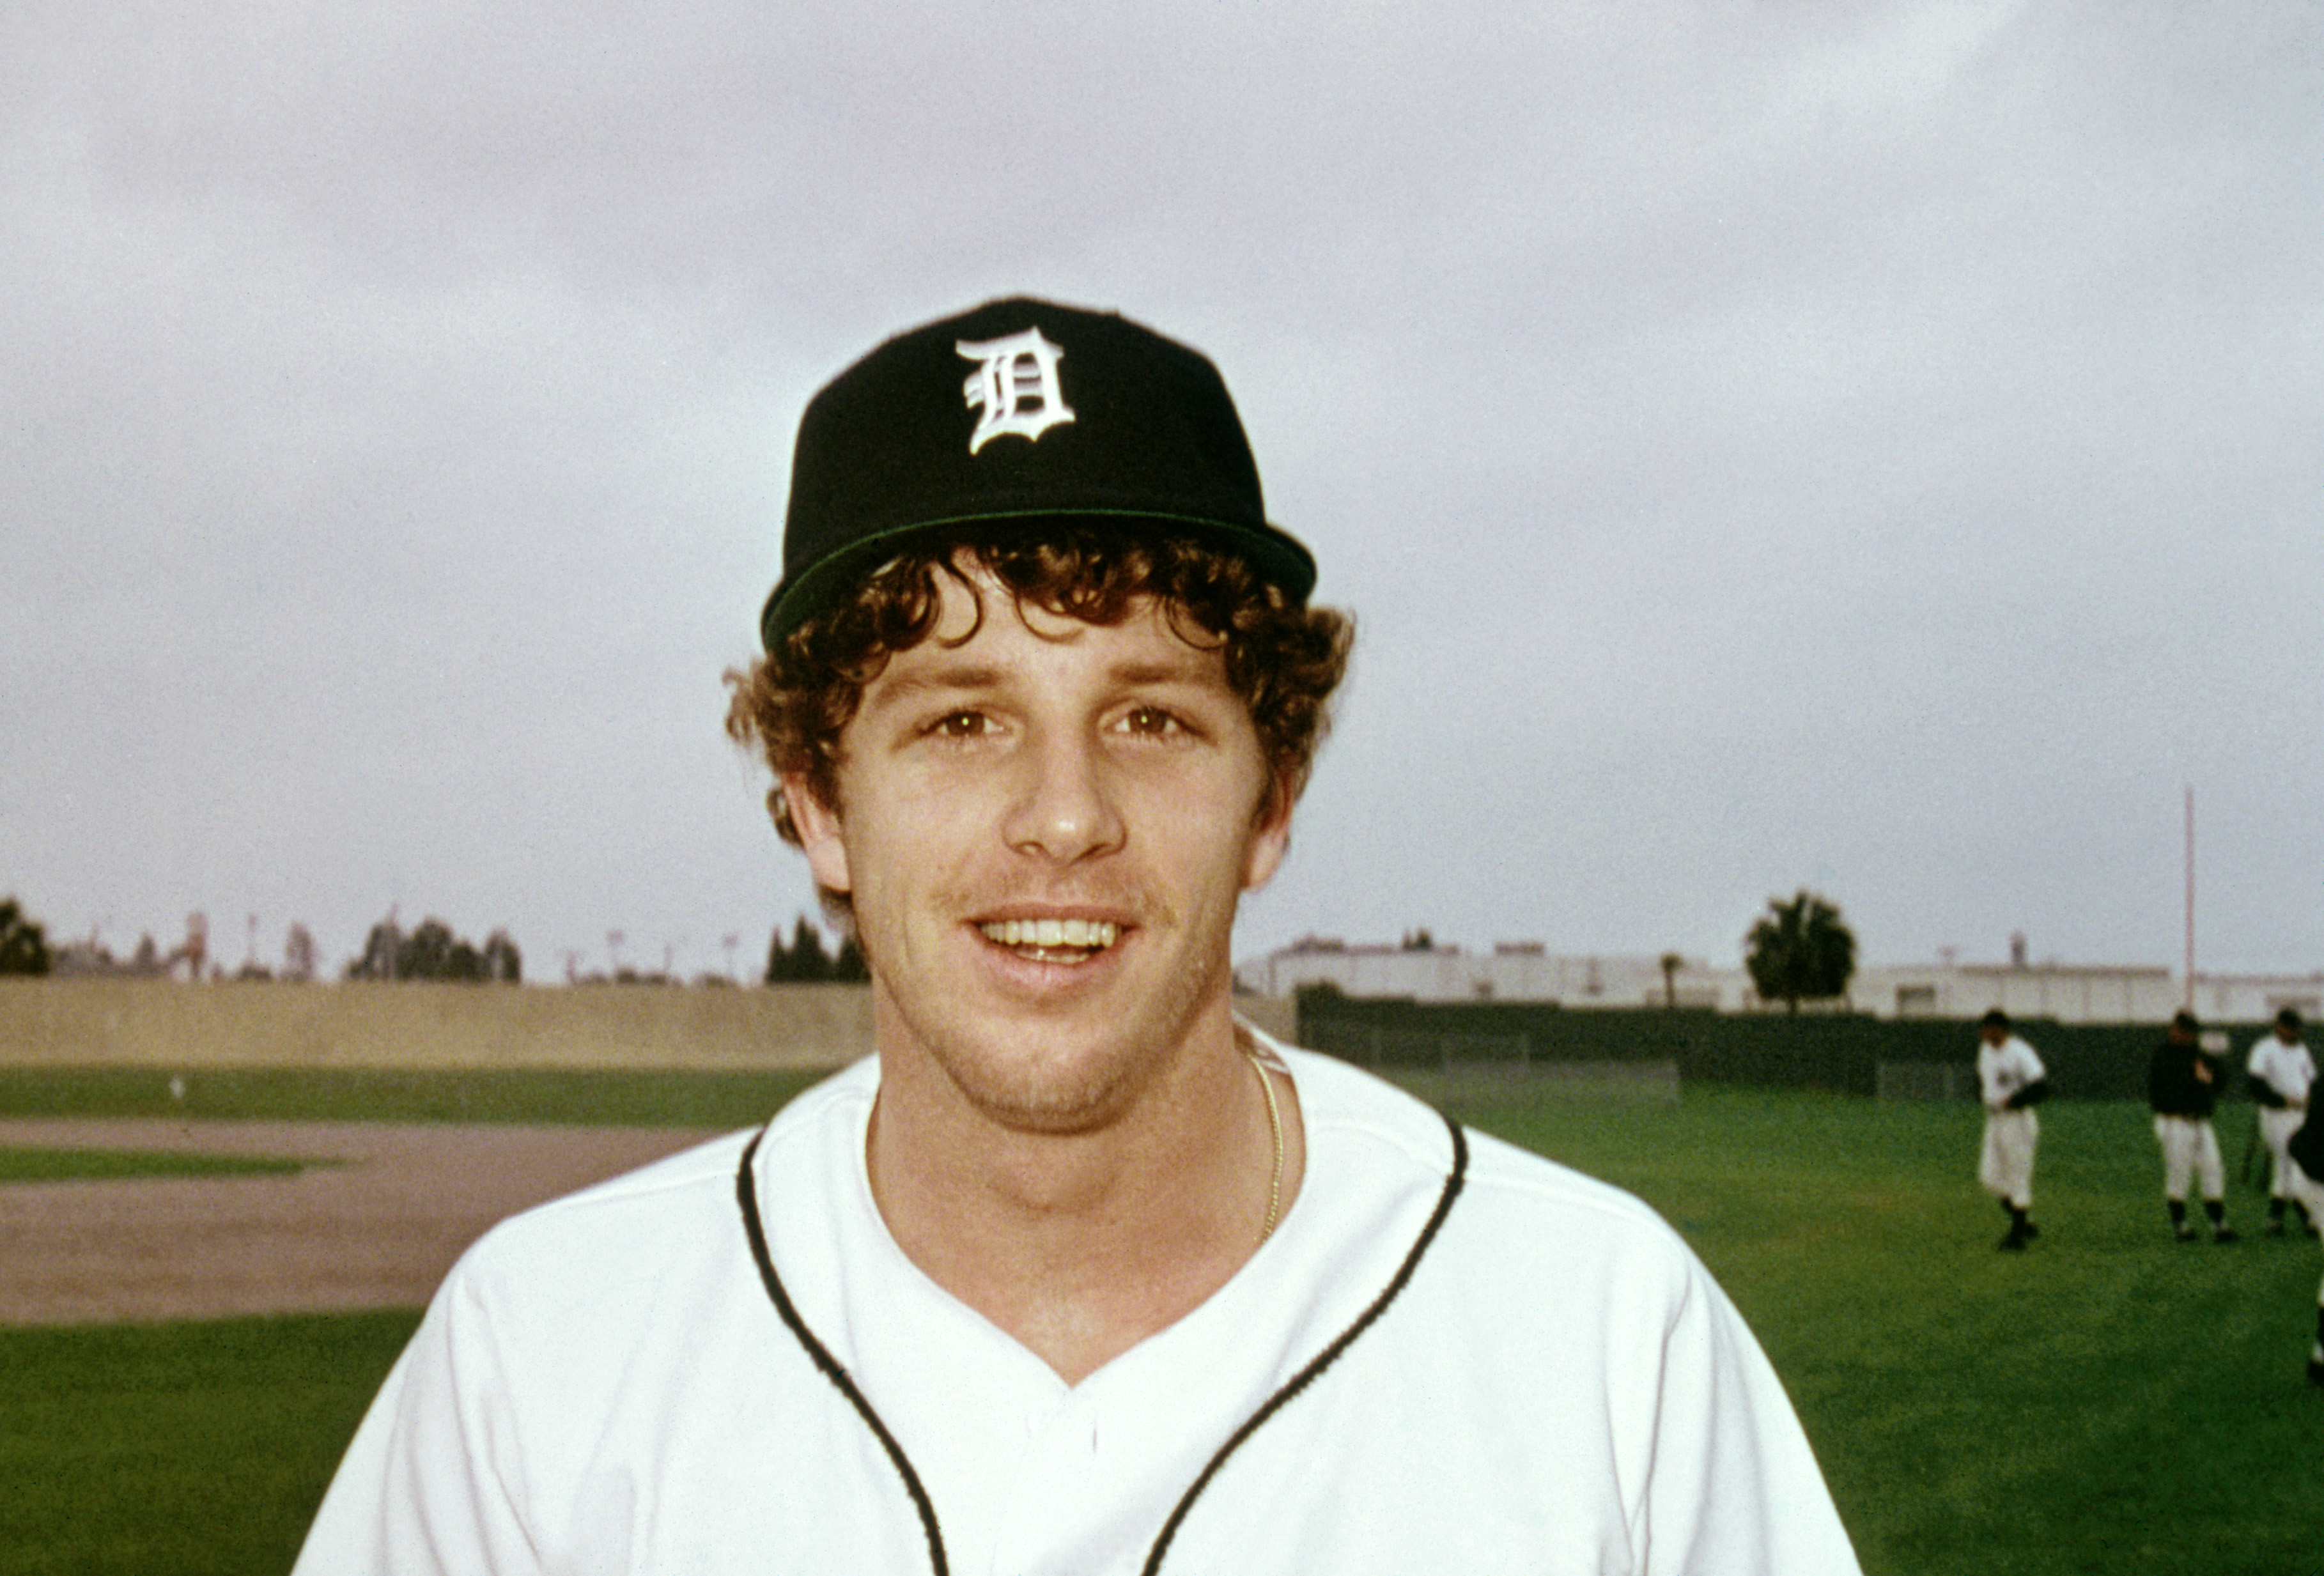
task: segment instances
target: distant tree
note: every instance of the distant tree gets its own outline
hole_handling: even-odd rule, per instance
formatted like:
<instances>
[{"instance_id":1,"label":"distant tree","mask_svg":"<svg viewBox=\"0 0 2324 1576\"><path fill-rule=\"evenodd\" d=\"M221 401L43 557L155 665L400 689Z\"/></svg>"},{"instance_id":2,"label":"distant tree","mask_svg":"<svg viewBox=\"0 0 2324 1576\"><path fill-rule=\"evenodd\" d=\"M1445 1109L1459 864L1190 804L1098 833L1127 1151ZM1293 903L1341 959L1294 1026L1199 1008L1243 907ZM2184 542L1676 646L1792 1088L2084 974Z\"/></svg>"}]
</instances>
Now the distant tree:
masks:
<instances>
[{"instance_id":1,"label":"distant tree","mask_svg":"<svg viewBox=\"0 0 2324 1576\"><path fill-rule=\"evenodd\" d=\"M1674 1009L1677 1007L1675 975L1685 964L1685 957L1675 952L1666 952L1659 958L1659 965L1665 982L1665 1006Z\"/></svg>"},{"instance_id":2,"label":"distant tree","mask_svg":"<svg viewBox=\"0 0 2324 1576\"><path fill-rule=\"evenodd\" d=\"M1856 940L1835 906L1803 888L1789 902L1771 898L1768 914L1758 919L1746 937L1746 964L1758 995L1765 1000L1782 1000L1796 1014L1801 1001L1832 999L1843 995L1855 968Z\"/></svg>"},{"instance_id":3,"label":"distant tree","mask_svg":"<svg viewBox=\"0 0 2324 1576\"><path fill-rule=\"evenodd\" d=\"M868 963L853 935L843 933L835 954L828 950L821 930L803 915L798 917L787 942L779 926L771 936L764 980L767 983L862 982L870 980Z\"/></svg>"},{"instance_id":4,"label":"distant tree","mask_svg":"<svg viewBox=\"0 0 2324 1576\"><path fill-rule=\"evenodd\" d=\"M368 931L363 952L346 965L345 974L348 980L391 981L398 978L398 954L403 936L392 913L389 917L376 924Z\"/></svg>"},{"instance_id":5,"label":"distant tree","mask_svg":"<svg viewBox=\"0 0 2324 1576\"><path fill-rule=\"evenodd\" d=\"M346 966L346 977L356 980L422 980L476 982L491 980L515 982L521 975L521 956L504 931L495 931L483 951L456 934L447 923L430 917L407 935L401 932L392 915L370 930L363 954Z\"/></svg>"},{"instance_id":6,"label":"distant tree","mask_svg":"<svg viewBox=\"0 0 2324 1576\"><path fill-rule=\"evenodd\" d=\"M1400 940L1400 950L1426 952L1434 950L1434 945L1431 933L1425 926L1405 934Z\"/></svg>"},{"instance_id":7,"label":"distant tree","mask_svg":"<svg viewBox=\"0 0 2324 1576\"><path fill-rule=\"evenodd\" d=\"M833 982L850 983L868 983L871 979L869 961L857 936L850 928L839 931L837 946L833 955L829 978Z\"/></svg>"},{"instance_id":8,"label":"distant tree","mask_svg":"<svg viewBox=\"0 0 2324 1576\"><path fill-rule=\"evenodd\" d=\"M788 947L779 928L771 940L766 980L770 983L817 982L830 979L832 972L832 959L826 951L821 933L803 914L797 917Z\"/></svg>"},{"instance_id":9,"label":"distant tree","mask_svg":"<svg viewBox=\"0 0 2324 1576\"><path fill-rule=\"evenodd\" d=\"M831 970L831 961L819 929L801 916L795 924L790 950L795 978L803 982L819 982L828 979Z\"/></svg>"},{"instance_id":10,"label":"distant tree","mask_svg":"<svg viewBox=\"0 0 2324 1576\"><path fill-rule=\"evenodd\" d=\"M303 924L294 922L290 927L286 936L282 978L296 982L309 982L315 977L317 963L317 948L311 934Z\"/></svg>"},{"instance_id":11,"label":"distant tree","mask_svg":"<svg viewBox=\"0 0 2324 1576\"><path fill-rule=\"evenodd\" d=\"M26 915L14 897L0 900L0 975L45 976L51 972L51 959L43 927Z\"/></svg>"},{"instance_id":12,"label":"distant tree","mask_svg":"<svg viewBox=\"0 0 2324 1576\"><path fill-rule=\"evenodd\" d=\"M493 982L514 984L522 982L522 963L521 952L507 931L497 928L488 936L483 950L484 978Z\"/></svg>"},{"instance_id":13,"label":"distant tree","mask_svg":"<svg viewBox=\"0 0 2324 1576\"><path fill-rule=\"evenodd\" d=\"M396 952L395 979L443 979L451 973L457 937L447 924L432 917L424 919L411 933L403 938Z\"/></svg>"}]
</instances>

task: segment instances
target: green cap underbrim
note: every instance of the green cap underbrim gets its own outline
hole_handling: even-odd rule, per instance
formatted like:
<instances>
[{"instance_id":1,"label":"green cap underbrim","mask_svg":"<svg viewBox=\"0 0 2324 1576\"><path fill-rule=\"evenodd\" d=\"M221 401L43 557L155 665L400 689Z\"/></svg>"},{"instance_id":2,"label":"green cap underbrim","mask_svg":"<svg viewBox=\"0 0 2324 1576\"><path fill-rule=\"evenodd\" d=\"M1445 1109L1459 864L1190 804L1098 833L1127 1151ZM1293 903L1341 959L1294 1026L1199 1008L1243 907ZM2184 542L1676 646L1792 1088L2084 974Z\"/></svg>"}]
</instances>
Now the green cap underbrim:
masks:
<instances>
[{"instance_id":1,"label":"green cap underbrim","mask_svg":"<svg viewBox=\"0 0 2324 1576\"><path fill-rule=\"evenodd\" d=\"M1242 523L1143 511L1081 510L1062 513L1053 511L974 513L912 522L866 533L777 585L765 605L761 622L762 643L770 653L795 629L841 601L873 570L918 538L965 527L1088 521L1112 522L1146 521L1158 528L1148 533L1157 538L1181 536L1207 542L1248 558L1268 580L1280 586L1293 604L1304 603L1314 588L1317 570L1310 551L1289 535L1270 526L1261 531Z\"/></svg>"}]
</instances>

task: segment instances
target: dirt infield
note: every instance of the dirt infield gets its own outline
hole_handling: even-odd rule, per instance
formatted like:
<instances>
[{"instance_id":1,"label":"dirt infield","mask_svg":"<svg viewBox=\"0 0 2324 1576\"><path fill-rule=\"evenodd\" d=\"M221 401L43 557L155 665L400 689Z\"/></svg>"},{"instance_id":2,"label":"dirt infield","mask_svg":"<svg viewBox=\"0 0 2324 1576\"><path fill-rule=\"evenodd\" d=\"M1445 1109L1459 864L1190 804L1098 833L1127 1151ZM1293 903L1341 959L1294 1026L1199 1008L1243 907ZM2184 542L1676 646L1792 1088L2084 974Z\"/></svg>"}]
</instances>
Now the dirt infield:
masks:
<instances>
[{"instance_id":1,"label":"dirt infield","mask_svg":"<svg viewBox=\"0 0 2324 1576\"><path fill-rule=\"evenodd\" d=\"M0 1147L162 1150L320 1161L296 1175L0 1184L0 1324L69 1323L411 1306L424 1303L459 1253L492 1223L521 1209L713 1137L708 1130L146 1120L0 1119Z\"/></svg>"}]
</instances>

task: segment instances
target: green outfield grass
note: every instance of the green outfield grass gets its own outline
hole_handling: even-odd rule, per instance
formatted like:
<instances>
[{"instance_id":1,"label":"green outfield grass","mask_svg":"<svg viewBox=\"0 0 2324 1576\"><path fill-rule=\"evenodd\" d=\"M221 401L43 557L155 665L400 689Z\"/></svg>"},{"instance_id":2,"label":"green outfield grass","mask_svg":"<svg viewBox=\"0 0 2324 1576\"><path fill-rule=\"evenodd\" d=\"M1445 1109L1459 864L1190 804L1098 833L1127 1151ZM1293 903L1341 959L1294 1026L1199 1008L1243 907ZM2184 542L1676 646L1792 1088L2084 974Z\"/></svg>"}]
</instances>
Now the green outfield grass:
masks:
<instances>
[{"instance_id":1,"label":"green outfield grass","mask_svg":"<svg viewBox=\"0 0 2324 1576\"><path fill-rule=\"evenodd\" d=\"M2324 1257L2310 1240L2260 1239L2264 1200L2230 1184L2230 1220L2247 1234L2240 1245L2181 1245L2170 1240L2148 1112L2126 1101L2045 1105L2033 1215L2044 1232L2023 1256L1995 1250L2006 1220L1973 1180L1981 1118L1972 1106L1893 1103L1792 1092L1692 1089L1677 1110L1529 1108L1517 1101L1462 1111L1476 1125L1625 1186L1652 1203L1687 1237L1748 1316L1794 1398L1868 1571L1886 1576L2198 1572L2310 1576L2324 1571L2324 1396L2302 1380ZM2240 1112L2221 1118L2223 1148L2236 1156Z\"/></svg>"},{"instance_id":2,"label":"green outfield grass","mask_svg":"<svg viewBox=\"0 0 2324 1576\"><path fill-rule=\"evenodd\" d=\"M419 1318L412 1311L392 1313L1 1331L0 1334L0 1569L19 1576L278 1576L288 1570L338 1456L379 1382Z\"/></svg>"},{"instance_id":3,"label":"green outfield grass","mask_svg":"<svg viewBox=\"0 0 2324 1576\"><path fill-rule=\"evenodd\" d=\"M182 1153L0 1147L0 1185L13 1183L260 1175L295 1175L306 1164L293 1159L195 1155Z\"/></svg>"},{"instance_id":4,"label":"green outfield grass","mask_svg":"<svg viewBox=\"0 0 2324 1576\"><path fill-rule=\"evenodd\" d=\"M1689 1087L1678 1106L1551 1104L1522 1093L1469 1101L1457 1112L1477 1126L1628 1186L1656 1206L1693 1244L1750 1319L1797 1404L1872 1576L2019 1576L2066 1572L2313 1576L2324 1571L2324 1398L2301 1379L2324 1258L2312 1242L2259 1239L2262 1203L2248 1186L2231 1191L2231 1216L2251 1235L2233 1248L2172 1243L2159 1199L2159 1165L2143 1110L2115 1102L2045 1106L2035 1212L2044 1235L2022 1257L1995 1251L2005 1219L1974 1183L1977 1111L1782 1092ZM0 1333L0 1473L19 1489L0 1498L0 1544L11 1571L181 1573L281 1571L362 1406L413 1323L408 1313ZM641 1084L595 1099L629 1121L669 1101L714 1126L764 1114L724 1108L734 1093L654 1094ZM2236 1115L2222 1121L2231 1162L2242 1147Z\"/></svg>"}]
</instances>

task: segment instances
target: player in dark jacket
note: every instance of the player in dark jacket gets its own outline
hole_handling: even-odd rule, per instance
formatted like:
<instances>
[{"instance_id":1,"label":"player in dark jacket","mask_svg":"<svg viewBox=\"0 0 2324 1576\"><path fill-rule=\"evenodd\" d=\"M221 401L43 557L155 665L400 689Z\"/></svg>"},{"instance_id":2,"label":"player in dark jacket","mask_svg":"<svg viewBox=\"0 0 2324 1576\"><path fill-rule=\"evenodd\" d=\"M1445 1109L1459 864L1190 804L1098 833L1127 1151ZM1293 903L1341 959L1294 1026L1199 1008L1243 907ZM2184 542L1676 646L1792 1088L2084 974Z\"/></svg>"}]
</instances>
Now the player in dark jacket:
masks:
<instances>
[{"instance_id":1,"label":"player in dark jacket","mask_svg":"<svg viewBox=\"0 0 2324 1576\"><path fill-rule=\"evenodd\" d=\"M2182 1010L2174 1016L2166 1040L2155 1049L2150 1061L2149 1089L2156 1137L2164 1159L2166 1203L2175 1238L2181 1242L2196 1240L2198 1233L2187 1221L2186 1200L2190 1179L2199 1180L2214 1241L2224 1243L2238 1240L2238 1234L2225 1221L2224 1168L2211 1118L2227 1074L2223 1060L2203 1049L2199 1039L2200 1024L2191 1012Z\"/></svg>"},{"instance_id":2,"label":"player in dark jacket","mask_svg":"<svg viewBox=\"0 0 2324 1576\"><path fill-rule=\"evenodd\" d=\"M2324 1187L2313 1179L2324 1175L2324 1118L2319 1118L2310 1110L2307 1120L2292 1133L2286 1143L2287 1182L2293 1194L2312 1219L2324 1215ZM2324 1387L2324 1285L2319 1285L2316 1338L2307 1363L2306 1376L2310 1384Z\"/></svg>"}]
</instances>

